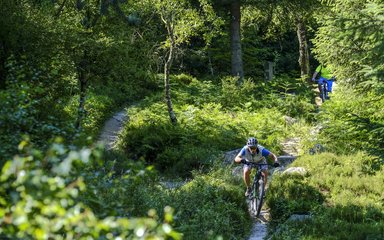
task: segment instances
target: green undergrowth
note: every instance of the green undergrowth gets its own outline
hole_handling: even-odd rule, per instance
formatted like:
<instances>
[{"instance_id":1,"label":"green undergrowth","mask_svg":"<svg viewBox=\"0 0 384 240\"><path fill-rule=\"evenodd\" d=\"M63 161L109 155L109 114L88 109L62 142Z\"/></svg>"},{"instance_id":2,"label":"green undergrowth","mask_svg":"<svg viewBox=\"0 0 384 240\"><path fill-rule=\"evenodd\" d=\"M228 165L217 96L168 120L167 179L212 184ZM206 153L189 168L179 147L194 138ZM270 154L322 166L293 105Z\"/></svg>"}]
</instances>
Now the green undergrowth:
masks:
<instances>
[{"instance_id":1,"label":"green undergrowth","mask_svg":"<svg viewBox=\"0 0 384 240\"><path fill-rule=\"evenodd\" d=\"M270 207L275 226L279 224L275 231L273 239L382 239L384 235L384 215L383 194L384 170L380 163L379 159L364 152L358 152L352 155L337 155L325 152L317 155L306 155L297 159L291 167L304 167L307 171L306 176L296 175L275 175L269 191L267 203ZM293 214L308 214L312 217L304 221L286 221Z\"/></svg>"},{"instance_id":2,"label":"green undergrowth","mask_svg":"<svg viewBox=\"0 0 384 240\"><path fill-rule=\"evenodd\" d=\"M243 239L251 227L252 222L248 213L243 194L243 189L241 180L232 176L231 167L221 165L221 159L217 159L213 169L208 173L194 171L192 179L180 183L177 188L170 188L166 182L161 182L158 173L150 166L145 167L142 163L130 161L119 153L106 152L104 157L110 164L104 166L98 171L91 170L83 173L84 180L88 187L86 192L81 195L84 202L101 218L109 215L133 218L146 215L153 211L159 213L159 219L163 219L163 208L170 207L175 210L173 226L176 232L183 233L183 239L216 239L220 236L224 239ZM114 171L118 167L125 170L121 172Z\"/></svg>"},{"instance_id":3,"label":"green undergrowth","mask_svg":"<svg viewBox=\"0 0 384 240\"><path fill-rule=\"evenodd\" d=\"M244 199L242 183L239 179L233 179L231 167L224 167L220 164L216 164L216 169L207 174L197 173L191 181L175 191L172 191L171 196L172 202L171 206L176 209L175 214L175 229L185 234L185 239L216 239L216 236L220 236L224 239L243 239L250 230L252 222Z\"/></svg>"},{"instance_id":4,"label":"green undergrowth","mask_svg":"<svg viewBox=\"0 0 384 240\"><path fill-rule=\"evenodd\" d=\"M140 239L181 239L181 235L172 229L173 217L173 211L168 205L159 210L162 216L161 220L154 209L148 211L137 217L128 214L130 204L124 204L126 214L120 214L116 199L110 198L122 191L127 191L126 186L119 188L109 188L114 186L113 181L101 172L94 171L102 166L101 147L74 149L68 149L59 140L51 145L45 153L31 146L28 141L22 141L19 146L20 152L11 161L7 161L2 169L0 181L0 239ZM123 181L137 183L151 177L150 172L136 164L131 164L132 173L123 175ZM109 193L103 195L104 189L110 189ZM104 203L99 201L105 196ZM91 181L97 179L96 183ZM98 207L94 206L98 202Z\"/></svg>"},{"instance_id":5,"label":"green undergrowth","mask_svg":"<svg viewBox=\"0 0 384 240\"><path fill-rule=\"evenodd\" d=\"M161 171L184 175L193 170L205 165L209 165L216 156L222 152L239 148L245 143L247 137L252 135L262 139L262 143L274 151L279 151L279 142L282 138L283 124L284 119L276 110L262 109L257 113L238 113L234 116L227 112L218 104L211 103L200 107L195 107L187 105L182 109L176 109L182 114L179 114L179 124L175 126L170 123L165 108L162 104L155 104L144 109L131 108L128 113L130 117L130 121L123 130L119 141L119 145L127 154L133 158L142 159L154 165ZM265 120L272 114L275 118L269 121Z\"/></svg>"},{"instance_id":6,"label":"green undergrowth","mask_svg":"<svg viewBox=\"0 0 384 240\"><path fill-rule=\"evenodd\" d=\"M335 92L332 96L332 101L327 102L323 106L318 118L323 127L318 140L330 151L340 154L346 154L363 149L373 155L384 158L384 113L383 109L384 103L384 98L382 93L372 90L362 92L352 88L339 84Z\"/></svg>"},{"instance_id":7,"label":"green undergrowth","mask_svg":"<svg viewBox=\"0 0 384 240\"><path fill-rule=\"evenodd\" d=\"M283 80L277 80L273 83L263 83L259 86L251 79L245 80L244 85L238 86L236 78L221 78L221 84L214 84L210 81L200 81L187 75L175 76L175 82L172 86L173 96L173 105L178 121L176 125L171 124L165 103L161 94L146 98L143 102L127 110L130 119L119 136L118 148L125 152L128 157L137 160L141 159L148 163L152 164L162 173L174 176L188 177L193 169L209 167L215 157L225 151L241 148L248 137L254 136L260 139L260 143L278 155L281 151L280 143L287 137L292 135L292 127L286 124L285 118L290 112L294 116L300 116L299 110L302 105L295 107L288 101L283 100L287 97L295 101L310 105L305 99L305 95L293 95L293 89L302 87L300 81L291 78L291 88L286 84L281 86ZM259 90L264 87L263 91L267 97L265 99ZM272 97L282 99L281 101L272 101Z\"/></svg>"}]
</instances>

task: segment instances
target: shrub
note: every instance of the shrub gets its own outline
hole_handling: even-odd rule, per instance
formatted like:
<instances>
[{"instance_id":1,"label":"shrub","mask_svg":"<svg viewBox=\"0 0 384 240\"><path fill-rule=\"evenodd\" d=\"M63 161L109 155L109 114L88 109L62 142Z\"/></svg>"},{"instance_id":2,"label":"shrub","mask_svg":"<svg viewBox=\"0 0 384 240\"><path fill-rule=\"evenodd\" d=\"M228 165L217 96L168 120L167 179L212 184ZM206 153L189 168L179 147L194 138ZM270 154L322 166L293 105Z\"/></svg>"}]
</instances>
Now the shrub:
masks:
<instances>
[{"instance_id":1,"label":"shrub","mask_svg":"<svg viewBox=\"0 0 384 240\"><path fill-rule=\"evenodd\" d=\"M77 175L79 167L84 163L89 164L97 163L99 154L98 150L86 149L68 151L63 145L56 143L45 154L35 149L27 149L28 143L23 141L19 146L20 149L26 148L26 152L14 157L13 161L8 161L2 170L0 191L1 195L0 202L0 216L1 222L0 237L15 239L59 239L68 238L85 239L94 238L112 239L119 238L126 239L151 238L155 237L164 238L171 237L180 240L180 236L169 224L172 220L172 213L169 207L165 210L165 223L159 223L154 211L150 212L149 217L131 219L111 216L99 220L90 209L78 200L78 194L86 189L83 179Z\"/></svg>"},{"instance_id":2,"label":"shrub","mask_svg":"<svg viewBox=\"0 0 384 240\"><path fill-rule=\"evenodd\" d=\"M384 138L384 117L382 109L384 102L384 98L378 95L373 92L359 93L348 87L342 86L338 86L338 90L332 97L334 101L324 104L324 109L321 113L319 119L324 128L319 137L320 141L329 149L336 153L342 154L347 153L356 152L362 149L368 151L372 154L378 156L384 156L383 148Z\"/></svg>"},{"instance_id":3,"label":"shrub","mask_svg":"<svg viewBox=\"0 0 384 240\"><path fill-rule=\"evenodd\" d=\"M194 179L182 187L173 194L172 205L176 209L175 216L175 229L184 234L184 239L217 239L218 235L225 239L243 239L250 230L252 223L244 197L242 183L234 181L229 168L222 168L222 165L217 165L216 169L207 174L201 174L195 175Z\"/></svg>"},{"instance_id":4,"label":"shrub","mask_svg":"<svg viewBox=\"0 0 384 240\"><path fill-rule=\"evenodd\" d=\"M383 168L375 165L367 171L367 163L375 162L375 158L362 151L352 155L336 155L329 152L311 156L305 156L296 160L292 165L305 167L309 173L305 176L283 176L274 177L268 195L268 201L274 220L284 224L278 228L283 229L276 234L274 239L292 239L288 236L297 236L297 238L313 238L358 239L367 238L378 239L382 238L384 226L383 217L383 207L380 201L382 194ZM304 222L285 222L286 218L294 212L301 212L302 210L311 214L311 218Z\"/></svg>"},{"instance_id":5,"label":"shrub","mask_svg":"<svg viewBox=\"0 0 384 240\"><path fill-rule=\"evenodd\" d=\"M243 83L239 85L239 79L236 77L223 77L221 87L222 87L221 101L223 107L227 109L240 108L246 105L249 107L255 102L254 96L256 87L255 83L250 79L245 79Z\"/></svg>"}]
</instances>

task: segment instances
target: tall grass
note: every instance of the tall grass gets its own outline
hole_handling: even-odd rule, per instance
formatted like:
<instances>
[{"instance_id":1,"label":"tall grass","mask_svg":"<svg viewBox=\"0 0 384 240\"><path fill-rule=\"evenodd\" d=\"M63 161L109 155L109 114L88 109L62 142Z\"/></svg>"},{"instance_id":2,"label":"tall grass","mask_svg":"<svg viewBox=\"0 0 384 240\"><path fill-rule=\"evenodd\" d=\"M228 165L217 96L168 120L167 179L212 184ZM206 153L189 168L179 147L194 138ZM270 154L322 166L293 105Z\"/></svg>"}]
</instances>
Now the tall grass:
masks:
<instances>
[{"instance_id":1,"label":"tall grass","mask_svg":"<svg viewBox=\"0 0 384 240\"><path fill-rule=\"evenodd\" d=\"M277 153L280 152L280 143L284 138L287 131L283 115L275 108L258 108L246 107L242 110L238 109L236 111L225 108L220 102L216 103L214 99L207 98L205 102L196 99L193 105L187 94L189 86L182 85L177 87L175 86L174 91L177 97L174 106L179 122L176 126L170 123L166 106L157 95L143 103L127 110L131 120L125 126L119 138L118 146L132 159L143 159L147 162L155 165L158 170L169 173L173 175L178 174L184 176L190 175L191 170L209 165L217 154L242 147L249 136L256 136L264 146ZM217 89L213 89L200 87L200 91L212 90L212 95L217 94ZM194 92L198 83L191 84ZM203 86L210 83L202 82Z\"/></svg>"},{"instance_id":2,"label":"tall grass","mask_svg":"<svg viewBox=\"0 0 384 240\"><path fill-rule=\"evenodd\" d=\"M276 176L271 185L268 202L275 222L282 224L279 233L274 235L274 239L293 239L289 236L296 236L296 239L381 239L384 235L384 207L383 203L384 181L384 168L378 167L376 163L377 159L363 152L358 152L352 155L337 155L330 153L324 153L312 156L306 155L295 161L292 166L300 166L306 168L308 172L307 176L287 175ZM311 214L312 218L304 222L286 222L287 218L293 213L302 213Z\"/></svg>"},{"instance_id":3,"label":"tall grass","mask_svg":"<svg viewBox=\"0 0 384 240\"><path fill-rule=\"evenodd\" d=\"M159 212L168 205L175 209L175 228L184 234L184 239L216 239L217 235L227 239L244 239L249 231L252 223L244 199L244 187L241 179L233 178L231 167L222 167L222 152L241 148L249 136L257 136L261 144L277 154L281 151L280 143L287 137L295 136L305 124L302 120L292 125L286 124L284 114L296 112L299 117L300 110L295 109L295 104L284 105L284 101L274 102L269 99L264 99L262 95L268 95L270 90L279 98L284 99L279 94L280 86L264 83L264 92L260 91L261 87L251 79L247 79L244 85L238 87L236 78L223 78L220 85L208 80L198 80L190 76L183 74L172 78L172 92L174 108L178 119L178 125L171 125L162 94L156 94L127 109L129 119L119 137L117 154L108 153L108 162L112 162L114 179L103 184L111 176L92 181L98 191L91 197L99 199L95 204L88 204L96 208L109 206L109 209L118 209L117 214L126 214L134 216L142 216L152 208ZM156 166L155 177L142 176L133 182L129 176L137 174L136 170L126 173L127 166L123 162L133 162ZM172 179L188 179L188 184L176 189L168 189L156 183L158 175ZM293 101L300 103L300 99L293 96ZM268 102L268 107L263 106Z\"/></svg>"},{"instance_id":4,"label":"tall grass","mask_svg":"<svg viewBox=\"0 0 384 240\"><path fill-rule=\"evenodd\" d=\"M384 100L382 94L372 91L367 91L363 93L357 91L350 87L338 85L337 90L332 96L332 101L326 102L319 117L319 121L324 127L318 139L331 151L342 154L364 150L369 151L370 154L383 157L384 155L384 114L383 110Z\"/></svg>"}]
</instances>

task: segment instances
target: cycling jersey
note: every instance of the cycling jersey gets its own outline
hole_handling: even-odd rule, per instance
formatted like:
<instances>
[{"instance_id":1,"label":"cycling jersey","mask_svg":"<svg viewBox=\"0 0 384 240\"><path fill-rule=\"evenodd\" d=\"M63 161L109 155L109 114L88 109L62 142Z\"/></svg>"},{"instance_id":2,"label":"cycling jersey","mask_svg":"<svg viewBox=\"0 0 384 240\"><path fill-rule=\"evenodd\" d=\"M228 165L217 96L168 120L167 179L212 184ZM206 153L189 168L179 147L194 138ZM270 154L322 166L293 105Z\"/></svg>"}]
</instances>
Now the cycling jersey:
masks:
<instances>
[{"instance_id":1,"label":"cycling jersey","mask_svg":"<svg viewBox=\"0 0 384 240\"><path fill-rule=\"evenodd\" d=\"M244 146L239 153L240 156L245 159L251 162L260 163L264 163L266 157L269 156L270 152L270 151L266 149L262 146L261 145L257 145L258 151L256 151L253 155L250 150L248 146Z\"/></svg>"},{"instance_id":2,"label":"cycling jersey","mask_svg":"<svg viewBox=\"0 0 384 240\"><path fill-rule=\"evenodd\" d=\"M330 80L332 77L333 76L331 72L325 67L321 65L319 65L316 69L315 71L318 73L321 73L321 77L327 79L325 80Z\"/></svg>"}]
</instances>

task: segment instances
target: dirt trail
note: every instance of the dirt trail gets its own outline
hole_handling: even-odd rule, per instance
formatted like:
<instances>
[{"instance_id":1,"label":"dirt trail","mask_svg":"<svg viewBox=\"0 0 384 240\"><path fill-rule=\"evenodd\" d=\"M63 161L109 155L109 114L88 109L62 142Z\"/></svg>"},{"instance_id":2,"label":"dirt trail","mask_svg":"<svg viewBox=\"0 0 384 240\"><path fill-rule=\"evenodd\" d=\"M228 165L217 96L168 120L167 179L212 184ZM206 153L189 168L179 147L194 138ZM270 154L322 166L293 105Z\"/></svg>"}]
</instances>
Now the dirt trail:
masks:
<instances>
[{"instance_id":1,"label":"dirt trail","mask_svg":"<svg viewBox=\"0 0 384 240\"><path fill-rule=\"evenodd\" d=\"M118 135L122 128L125 121L129 120L129 117L127 115L126 110L122 110L122 111L115 113L113 117L108 120L105 124L101 132L100 136L99 141L105 144L106 149L112 149L117 141ZM268 209L263 209L260 214L259 218L254 219L254 223L251 234L248 240L262 240L266 238L267 234L267 228L270 218ZM293 161L297 157L298 153L297 144L298 146L299 139L295 138L291 138L282 143L285 155L279 157L279 161L283 163L283 164L287 164ZM237 150L227 153L230 156L226 158L231 160L235 157L231 155L237 154Z\"/></svg>"},{"instance_id":2,"label":"dirt trail","mask_svg":"<svg viewBox=\"0 0 384 240\"><path fill-rule=\"evenodd\" d=\"M123 126L124 122L128 120L128 116L127 115L126 110L122 110L122 111L115 113L113 117L108 120L105 124L101 132L100 139L99 137L99 142L101 142L105 144L105 148L108 150L112 149L117 141L118 135L121 130Z\"/></svg>"},{"instance_id":3,"label":"dirt trail","mask_svg":"<svg viewBox=\"0 0 384 240\"><path fill-rule=\"evenodd\" d=\"M269 209L266 209L262 210L259 217L255 219L254 218L254 223L251 234L248 240L263 240L267 237L268 229L268 223L270 219ZM282 143L284 155L278 157L279 160L282 165L286 165L292 162L298 155L298 144L300 139L296 138L291 138L287 139ZM272 177L272 174L269 176ZM269 179L270 183L271 179ZM265 204L263 207L265 208Z\"/></svg>"}]
</instances>

